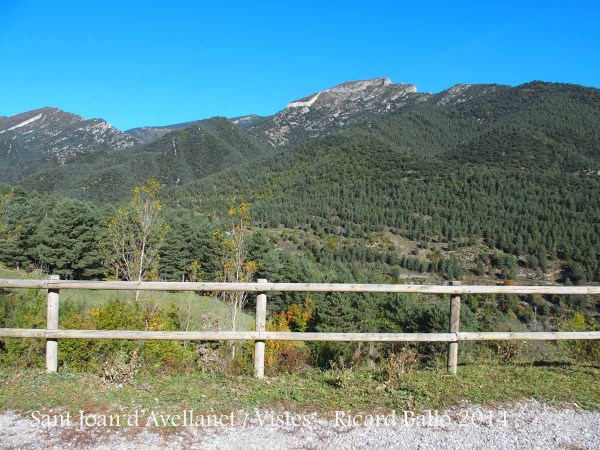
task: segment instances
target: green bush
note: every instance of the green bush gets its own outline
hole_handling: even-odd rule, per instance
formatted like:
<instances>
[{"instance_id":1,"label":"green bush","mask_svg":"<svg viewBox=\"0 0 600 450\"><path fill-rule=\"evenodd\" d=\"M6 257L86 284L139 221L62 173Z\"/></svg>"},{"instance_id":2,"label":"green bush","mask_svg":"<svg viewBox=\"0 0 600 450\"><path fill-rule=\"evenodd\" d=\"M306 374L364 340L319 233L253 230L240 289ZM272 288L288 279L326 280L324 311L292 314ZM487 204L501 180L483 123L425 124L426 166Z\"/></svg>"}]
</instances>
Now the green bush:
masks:
<instances>
[{"instance_id":1,"label":"green bush","mask_svg":"<svg viewBox=\"0 0 600 450\"><path fill-rule=\"evenodd\" d=\"M0 295L0 327L7 328L46 328L46 318L45 297L33 289L9 295ZM37 339L6 338L0 341L0 363L7 366L18 367L33 367L42 366L45 360L45 341Z\"/></svg>"},{"instance_id":2,"label":"green bush","mask_svg":"<svg viewBox=\"0 0 600 450\"><path fill-rule=\"evenodd\" d=\"M560 346L566 354L576 359L583 360L588 360L597 362L600 361L600 342L589 340L569 340L560 342ZM569 332L588 331L595 331L599 329L598 324L592 317L588 317L580 312L576 312L571 319L563 321L560 325L560 330Z\"/></svg>"},{"instance_id":3,"label":"green bush","mask_svg":"<svg viewBox=\"0 0 600 450\"><path fill-rule=\"evenodd\" d=\"M198 344L179 341L141 341L74 339L60 339L58 355L60 367L76 371L88 371L104 374L106 368L120 361L131 370L139 370L150 373L186 372L199 366ZM149 308L145 303L135 304L117 299L113 299L100 306L86 311L80 306L68 301L61 304L59 321L61 329L140 330L180 330L179 310L174 306ZM35 291L25 291L25 293L8 294L0 296L0 326L12 328L46 328L46 311L45 296ZM0 342L0 364L21 367L44 367L45 355L45 341L41 339L5 339Z\"/></svg>"}]
</instances>

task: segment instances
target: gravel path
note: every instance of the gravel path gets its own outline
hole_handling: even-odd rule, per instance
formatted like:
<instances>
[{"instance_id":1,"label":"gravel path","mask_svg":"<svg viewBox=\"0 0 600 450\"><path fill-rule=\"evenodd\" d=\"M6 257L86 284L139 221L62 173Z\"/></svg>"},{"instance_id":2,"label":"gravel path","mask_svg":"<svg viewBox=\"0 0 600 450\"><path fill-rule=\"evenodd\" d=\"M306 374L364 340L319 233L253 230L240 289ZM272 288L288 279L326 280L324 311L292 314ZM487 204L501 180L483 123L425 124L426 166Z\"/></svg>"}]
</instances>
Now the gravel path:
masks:
<instances>
[{"instance_id":1,"label":"gravel path","mask_svg":"<svg viewBox=\"0 0 600 450\"><path fill-rule=\"evenodd\" d=\"M139 448L150 449L281 449L286 448L363 449L472 449L532 449L579 448L600 449L600 412L584 412L576 405L568 405L559 409L532 400L514 404L497 406L493 408L468 405L438 412L433 411L412 415L364 415L341 412L326 419L313 414L295 414L275 413L267 411L237 412L233 415L219 418L224 425L184 426L180 422L184 417L170 417L171 426L151 426L154 419L162 421L164 416L152 416L146 411L137 414L137 426L127 427L80 426L80 416L73 417L70 422L63 421L63 426L48 424L45 416L23 417L11 412L0 414L0 447L4 449L64 448L117 449ZM201 418L186 415L188 425ZM102 416L95 416L84 420L102 420ZM134 415L126 413L130 421Z\"/></svg>"}]
</instances>

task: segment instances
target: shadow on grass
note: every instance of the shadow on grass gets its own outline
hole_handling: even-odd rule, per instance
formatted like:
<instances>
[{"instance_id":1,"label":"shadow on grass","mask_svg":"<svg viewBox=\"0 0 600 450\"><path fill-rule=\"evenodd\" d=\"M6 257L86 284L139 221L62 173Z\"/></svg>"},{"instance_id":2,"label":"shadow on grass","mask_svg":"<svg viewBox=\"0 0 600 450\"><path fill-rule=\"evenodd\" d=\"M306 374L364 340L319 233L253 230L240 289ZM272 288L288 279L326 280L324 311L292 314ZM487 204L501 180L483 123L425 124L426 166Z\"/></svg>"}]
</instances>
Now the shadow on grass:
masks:
<instances>
[{"instance_id":1,"label":"shadow on grass","mask_svg":"<svg viewBox=\"0 0 600 450\"><path fill-rule=\"evenodd\" d=\"M577 362L561 360L559 361L554 361L538 360L531 363L520 363L516 365L523 367L527 366L540 367L546 367L553 368L551 367L559 368L584 367L592 369L600 369L600 364L593 362L588 361L586 362Z\"/></svg>"},{"instance_id":2,"label":"shadow on grass","mask_svg":"<svg viewBox=\"0 0 600 450\"><path fill-rule=\"evenodd\" d=\"M532 363L531 362L531 366L538 367L570 367L574 364L573 363L569 361L553 361L539 360ZM521 364L524 365L526 364Z\"/></svg>"}]
</instances>

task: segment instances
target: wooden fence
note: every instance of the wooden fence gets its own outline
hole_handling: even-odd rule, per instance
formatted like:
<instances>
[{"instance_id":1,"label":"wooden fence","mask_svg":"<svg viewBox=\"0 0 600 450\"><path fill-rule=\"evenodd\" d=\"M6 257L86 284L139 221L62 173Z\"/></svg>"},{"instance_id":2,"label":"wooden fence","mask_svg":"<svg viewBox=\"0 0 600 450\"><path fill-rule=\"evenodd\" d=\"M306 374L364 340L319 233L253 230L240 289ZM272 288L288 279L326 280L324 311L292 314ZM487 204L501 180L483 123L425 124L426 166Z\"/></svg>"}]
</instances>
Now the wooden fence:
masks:
<instances>
[{"instance_id":1,"label":"wooden fence","mask_svg":"<svg viewBox=\"0 0 600 450\"><path fill-rule=\"evenodd\" d=\"M57 372L58 350L57 339L112 339L135 340L255 340L254 375L260 378L264 377L264 363L265 341L271 340L290 341L401 342L448 342L448 370L456 375L458 359L458 344L462 341L516 340L572 340L577 339L600 340L600 331L572 332L460 332L461 294L535 294L600 295L600 286L513 286L463 285L458 281L448 285L357 284L299 283L268 283L265 279L254 283L167 282L87 281L61 280L56 276L51 276L46 280L0 279L0 288L23 288L47 290L47 325L45 329L30 329L0 328L0 337L23 338L46 338L46 360L48 372ZM64 289L96 290L192 291L203 292L243 291L257 293L255 331L150 331L100 330L62 330L58 328L59 292ZM323 292L451 294L448 333L323 333L301 332L276 332L266 331L267 292Z\"/></svg>"}]
</instances>

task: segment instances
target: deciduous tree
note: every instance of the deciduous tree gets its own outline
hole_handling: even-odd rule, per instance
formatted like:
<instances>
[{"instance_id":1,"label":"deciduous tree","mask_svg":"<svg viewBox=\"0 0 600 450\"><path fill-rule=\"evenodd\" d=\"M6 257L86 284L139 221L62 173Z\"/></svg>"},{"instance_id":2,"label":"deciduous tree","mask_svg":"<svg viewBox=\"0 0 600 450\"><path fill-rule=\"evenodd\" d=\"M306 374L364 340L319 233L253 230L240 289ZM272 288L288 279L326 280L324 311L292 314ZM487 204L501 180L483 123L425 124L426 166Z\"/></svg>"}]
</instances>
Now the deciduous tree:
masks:
<instances>
[{"instance_id":1,"label":"deciduous tree","mask_svg":"<svg viewBox=\"0 0 600 450\"><path fill-rule=\"evenodd\" d=\"M221 267L221 278L222 282L238 283L251 281L257 269L256 263L246 259L246 243L249 225L251 219L249 207L246 203L242 203L239 207L228 209L229 226L225 232L218 231L213 234L217 246L216 250L220 256L222 262ZM223 299L229 304L229 326L232 331L236 330L239 318L248 301L247 292L223 292ZM232 344L232 357L235 356L235 346Z\"/></svg>"},{"instance_id":2,"label":"deciduous tree","mask_svg":"<svg viewBox=\"0 0 600 450\"><path fill-rule=\"evenodd\" d=\"M141 186L133 188L133 198L127 206L120 208L108 223L109 230L108 234L111 247L108 253L108 259L115 272L115 278L133 281L153 280L158 278L158 265L161 246L168 228L163 222L161 215L162 206L159 200L161 185L156 179L151 178ZM136 291L135 301L139 301L139 291Z\"/></svg>"}]
</instances>

